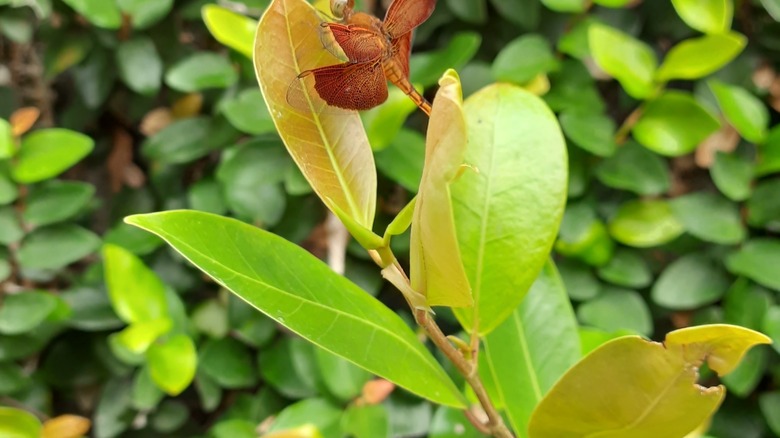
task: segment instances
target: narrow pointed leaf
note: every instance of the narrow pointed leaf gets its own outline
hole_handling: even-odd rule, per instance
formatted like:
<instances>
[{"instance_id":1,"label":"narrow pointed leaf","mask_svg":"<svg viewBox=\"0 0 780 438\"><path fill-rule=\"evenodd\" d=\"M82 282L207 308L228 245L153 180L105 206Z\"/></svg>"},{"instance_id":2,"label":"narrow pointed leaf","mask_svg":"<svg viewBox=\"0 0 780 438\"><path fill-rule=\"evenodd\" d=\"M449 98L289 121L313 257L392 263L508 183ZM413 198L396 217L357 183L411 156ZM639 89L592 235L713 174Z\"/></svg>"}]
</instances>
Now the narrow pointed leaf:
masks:
<instances>
[{"instance_id":1,"label":"narrow pointed leaf","mask_svg":"<svg viewBox=\"0 0 780 438\"><path fill-rule=\"evenodd\" d=\"M533 285L528 295L510 317L484 339L488 367L480 368L480 373L491 373L497 387L507 415L518 437L527 437L527 426L534 408L555 383L581 356L580 340L577 329L577 322L561 278L552 262L548 262Z\"/></svg>"},{"instance_id":2,"label":"narrow pointed leaf","mask_svg":"<svg viewBox=\"0 0 780 438\"><path fill-rule=\"evenodd\" d=\"M552 389L534 412L529 429L531 438L553 437L560 438L589 436L621 437L685 436L706 421L720 404L725 394L724 386L706 388L697 383L699 366L706 360L709 367L722 376L732 371L752 346L771 342L770 338L744 327L724 325L694 327L675 331L668 334L664 343L651 342L635 336L623 337L607 343L589 355L568 372Z\"/></svg>"},{"instance_id":3,"label":"narrow pointed leaf","mask_svg":"<svg viewBox=\"0 0 780 438\"><path fill-rule=\"evenodd\" d=\"M641 41L612 27L598 23L595 23L588 28L588 39L591 52L595 61L600 68L618 80L628 94L637 99L643 99L651 96L654 89L653 78L657 68L657 60L654 52L648 45Z\"/></svg>"},{"instance_id":4,"label":"narrow pointed leaf","mask_svg":"<svg viewBox=\"0 0 780 438\"><path fill-rule=\"evenodd\" d=\"M539 98L520 88L509 84L497 84L486 88L467 99L464 106L469 140L465 158L466 163L476 168L479 172L467 171L452 185L453 204L461 253L473 291L475 306L470 309L456 309L456 316L466 328L471 329L475 321L479 321L478 331L483 335L491 331L507 318L522 300L546 261L559 227L566 197L567 163L565 142L555 116Z\"/></svg>"},{"instance_id":5,"label":"narrow pointed leaf","mask_svg":"<svg viewBox=\"0 0 780 438\"><path fill-rule=\"evenodd\" d=\"M461 88L459 79L454 71L450 70L439 80L440 87L435 99L427 136L425 165L412 221L410 260L411 283L414 290L425 295L429 306L467 307L473 304L471 289L461 259L456 233L449 186L456 177L463 160L466 147L466 126L461 99Z\"/></svg>"},{"instance_id":6,"label":"narrow pointed leaf","mask_svg":"<svg viewBox=\"0 0 780 438\"><path fill-rule=\"evenodd\" d=\"M289 152L314 190L330 209L336 207L353 219L360 226L371 229L375 212L376 194L376 174L372 152L358 112L341 110L326 105L312 88L302 84L302 109L292 105L287 100L288 91L302 71L322 66L338 64L340 61L323 48L318 32L320 19L314 9L304 0L274 0L260 20L255 38L254 59L258 81L275 124Z\"/></svg>"},{"instance_id":7,"label":"narrow pointed leaf","mask_svg":"<svg viewBox=\"0 0 780 438\"><path fill-rule=\"evenodd\" d=\"M336 274L326 265L307 252L277 236L239 221L200 212L185 210L128 217L125 221L159 235L199 268L254 307L311 342L415 393L441 404L463 407L460 393L441 367L424 347L400 317L347 279Z\"/></svg>"}]
</instances>

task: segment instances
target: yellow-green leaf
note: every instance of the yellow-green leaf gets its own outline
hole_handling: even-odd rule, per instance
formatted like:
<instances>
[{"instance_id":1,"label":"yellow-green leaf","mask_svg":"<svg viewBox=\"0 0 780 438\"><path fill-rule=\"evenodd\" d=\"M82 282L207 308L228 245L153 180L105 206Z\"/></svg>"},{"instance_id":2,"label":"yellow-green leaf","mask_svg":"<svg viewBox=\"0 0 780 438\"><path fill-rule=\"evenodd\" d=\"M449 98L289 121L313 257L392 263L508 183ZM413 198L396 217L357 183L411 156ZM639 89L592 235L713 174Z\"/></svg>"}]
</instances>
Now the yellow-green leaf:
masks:
<instances>
[{"instance_id":1,"label":"yellow-green leaf","mask_svg":"<svg viewBox=\"0 0 780 438\"><path fill-rule=\"evenodd\" d=\"M653 79L657 66L657 60L654 52L648 45L641 41L612 27L598 23L593 23L588 30L588 41L594 59L600 68L618 80L628 94L637 99L645 99L652 95L654 88Z\"/></svg>"},{"instance_id":2,"label":"yellow-green leaf","mask_svg":"<svg viewBox=\"0 0 780 438\"><path fill-rule=\"evenodd\" d=\"M555 116L542 100L519 87L508 84L496 84L487 87L469 97L464 103L469 141L464 161L478 171L467 171L451 186L455 219L461 254L473 292L475 306L469 309L454 309L459 322L470 331L476 328L482 336L489 333L508 317L522 300L545 263L558 231L566 200L567 164L565 140Z\"/></svg>"},{"instance_id":3,"label":"yellow-green leaf","mask_svg":"<svg viewBox=\"0 0 780 438\"><path fill-rule=\"evenodd\" d=\"M747 43L747 37L736 32L708 35L702 37L685 40L673 47L667 55L657 73L656 78L661 81L666 81L677 78L682 79L697 79L709 75L730 62L743 50Z\"/></svg>"},{"instance_id":4,"label":"yellow-green leaf","mask_svg":"<svg viewBox=\"0 0 780 438\"><path fill-rule=\"evenodd\" d=\"M156 385L169 395L176 396L189 386L194 378L197 365L197 352L193 341L188 335L180 334L172 337L161 343L154 344L149 349L146 356L151 376Z\"/></svg>"},{"instance_id":5,"label":"yellow-green leaf","mask_svg":"<svg viewBox=\"0 0 780 438\"><path fill-rule=\"evenodd\" d=\"M702 32L712 34L724 32L730 28L733 16L734 3L733 0L672 0L673 5L681 19L691 27Z\"/></svg>"},{"instance_id":6,"label":"yellow-green leaf","mask_svg":"<svg viewBox=\"0 0 780 438\"><path fill-rule=\"evenodd\" d=\"M436 96L427 133L425 165L412 221L410 260L411 283L414 290L425 295L429 306L466 307L472 305L471 288L463 266L457 239L449 185L456 177L463 162L467 139L466 124L463 112L460 80L454 70L448 70L439 82L440 87Z\"/></svg>"},{"instance_id":7,"label":"yellow-green leaf","mask_svg":"<svg viewBox=\"0 0 780 438\"><path fill-rule=\"evenodd\" d=\"M616 438L661 437L684 436L704 423L721 403L725 394L723 385L707 388L697 384L698 368L704 361L721 376L733 370L747 351L753 346L772 342L769 338L757 332L742 327L725 325L712 325L682 329L668 334L664 343L651 342L636 336L623 337L604 344L567 372L542 401L533 414L529 428L530 436L534 438L561 438L591 436Z\"/></svg>"},{"instance_id":8,"label":"yellow-green leaf","mask_svg":"<svg viewBox=\"0 0 780 438\"><path fill-rule=\"evenodd\" d=\"M257 26L257 22L249 18L217 5L207 4L202 9L202 14L204 22L212 35L218 41L226 46L235 50L251 59L253 55L253 40Z\"/></svg>"},{"instance_id":9,"label":"yellow-green leaf","mask_svg":"<svg viewBox=\"0 0 780 438\"><path fill-rule=\"evenodd\" d=\"M259 84L277 129L291 155L314 190L330 209L336 207L350 217L358 224L370 230L374 220L376 197L376 173L372 152L358 112L342 110L327 105L309 84L303 84L301 108L291 105L287 99L288 91L302 71L322 66L338 64L339 60L323 48L318 32L320 20L314 9L305 0L274 0L261 18L257 29L254 51L255 68Z\"/></svg>"}]
</instances>

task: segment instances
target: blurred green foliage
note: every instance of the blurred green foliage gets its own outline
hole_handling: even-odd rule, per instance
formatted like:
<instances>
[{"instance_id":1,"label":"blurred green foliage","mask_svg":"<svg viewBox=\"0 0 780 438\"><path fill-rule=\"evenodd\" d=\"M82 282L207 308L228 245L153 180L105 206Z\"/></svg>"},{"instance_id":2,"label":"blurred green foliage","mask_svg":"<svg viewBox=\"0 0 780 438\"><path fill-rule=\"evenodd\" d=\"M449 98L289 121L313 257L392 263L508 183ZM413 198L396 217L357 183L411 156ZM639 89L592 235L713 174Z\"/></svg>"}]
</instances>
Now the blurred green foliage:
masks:
<instances>
[{"instance_id":1,"label":"blurred green foliage","mask_svg":"<svg viewBox=\"0 0 780 438\"><path fill-rule=\"evenodd\" d=\"M125 215L185 207L232 216L269 230L322 256L324 210L282 146L257 87L250 57L252 29L267 0L212 1L206 0L0 0L0 405L22 407L48 418L71 412L91 419L93 436L171 436L254 437L259 423L276 414L271 431L313 420L325 438L347 432L355 436L479 436L456 410L434 406L398 390L377 406L353 405L370 375L280 330L274 323L199 274L157 238L120 222ZM719 438L780 436L780 26L779 1L605 0L440 0L434 15L418 30L411 65L413 82L429 92L445 68L459 69L467 95L494 81L516 82L540 94L557 115L570 146L569 202L554 256L578 316L585 352L620 333L633 332L659 339L672 328L722 321L764 331L776 341L773 347L757 347L725 382L730 394L707 434ZM386 222L411 198L422 173L424 119L402 95L391 95L389 104L363 114L381 175L379 223ZM345 274L370 293L398 305L363 252L349 250ZM40 433L37 419L14 417L30 436ZM0 407L0 423L10 425L11 411ZM35 106L41 116L18 110ZM219 34L226 25L236 32Z\"/></svg>"}]
</instances>

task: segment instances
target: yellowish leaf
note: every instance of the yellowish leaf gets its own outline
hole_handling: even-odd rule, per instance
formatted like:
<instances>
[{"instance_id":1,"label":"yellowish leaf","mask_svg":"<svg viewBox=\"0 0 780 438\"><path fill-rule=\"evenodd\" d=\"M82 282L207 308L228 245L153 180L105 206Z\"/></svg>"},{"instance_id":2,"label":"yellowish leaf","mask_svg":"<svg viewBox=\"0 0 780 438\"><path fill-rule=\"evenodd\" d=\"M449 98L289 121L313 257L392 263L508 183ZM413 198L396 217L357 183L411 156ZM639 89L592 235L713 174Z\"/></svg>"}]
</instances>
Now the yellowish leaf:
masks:
<instances>
[{"instance_id":1,"label":"yellowish leaf","mask_svg":"<svg viewBox=\"0 0 780 438\"><path fill-rule=\"evenodd\" d=\"M61 415L44 422L41 434L41 438L75 438L87 435L91 425L91 421L84 417L73 415Z\"/></svg>"},{"instance_id":2,"label":"yellowish leaf","mask_svg":"<svg viewBox=\"0 0 780 438\"><path fill-rule=\"evenodd\" d=\"M709 366L723 375L731 371L751 346L771 342L766 336L743 327L723 325L711 325L683 329L668 334L665 343L650 342L637 336L622 337L606 343L582 360L563 376L537 407L531 419L529 433L532 438L561 438L589 436L603 438L644 438L684 436L708 420L723 400L725 389L722 385L706 388L697 383L699 366L706 360Z\"/></svg>"},{"instance_id":3,"label":"yellowish leaf","mask_svg":"<svg viewBox=\"0 0 780 438\"><path fill-rule=\"evenodd\" d=\"M272 432L263 436L263 438L323 438L320 432L315 425L307 424L302 426L295 428L282 431Z\"/></svg>"},{"instance_id":4,"label":"yellowish leaf","mask_svg":"<svg viewBox=\"0 0 780 438\"><path fill-rule=\"evenodd\" d=\"M296 83L299 74L308 69L337 64L341 61L324 49L318 32L320 20L316 11L304 0L273 0L260 20L255 38L254 61L258 82L277 129L289 152L314 190L327 206L335 212L335 207L361 226L370 230L374 219L376 199L376 171L370 146L358 113L328 106L317 94L309 84L301 84L301 102L294 106L289 103L287 97L290 86Z\"/></svg>"},{"instance_id":5,"label":"yellowish leaf","mask_svg":"<svg viewBox=\"0 0 780 438\"><path fill-rule=\"evenodd\" d=\"M25 107L17 110L11 115L10 120L12 127L13 137L19 137L30 130L40 116L40 110L35 107Z\"/></svg>"},{"instance_id":6,"label":"yellowish leaf","mask_svg":"<svg viewBox=\"0 0 780 438\"><path fill-rule=\"evenodd\" d=\"M440 87L435 98L427 135L425 164L412 222L410 260L412 289L426 296L429 306L467 307L473 304L470 285L463 266L457 239L449 186L456 176L463 163L467 138L465 118L463 112L460 81L454 70L448 70L439 82Z\"/></svg>"}]
</instances>

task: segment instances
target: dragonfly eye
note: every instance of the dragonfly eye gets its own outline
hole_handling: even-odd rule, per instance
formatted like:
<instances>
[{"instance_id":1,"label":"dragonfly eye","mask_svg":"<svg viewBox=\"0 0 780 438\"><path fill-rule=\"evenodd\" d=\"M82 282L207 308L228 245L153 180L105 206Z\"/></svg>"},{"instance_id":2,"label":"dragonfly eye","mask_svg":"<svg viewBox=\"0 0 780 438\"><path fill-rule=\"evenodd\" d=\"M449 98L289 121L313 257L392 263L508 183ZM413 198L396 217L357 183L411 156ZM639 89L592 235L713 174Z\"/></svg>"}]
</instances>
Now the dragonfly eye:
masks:
<instances>
[{"instance_id":1,"label":"dragonfly eye","mask_svg":"<svg viewBox=\"0 0 780 438\"><path fill-rule=\"evenodd\" d=\"M345 14L346 15L350 13L354 6L354 0L330 0L331 11L335 18L340 19L345 18Z\"/></svg>"}]
</instances>

